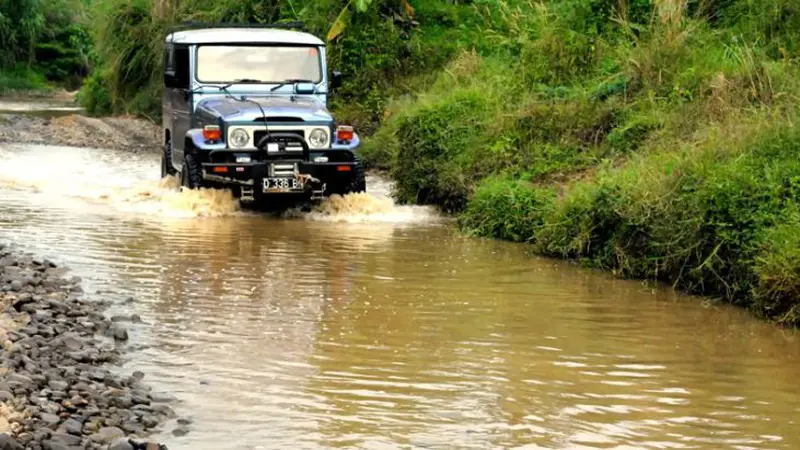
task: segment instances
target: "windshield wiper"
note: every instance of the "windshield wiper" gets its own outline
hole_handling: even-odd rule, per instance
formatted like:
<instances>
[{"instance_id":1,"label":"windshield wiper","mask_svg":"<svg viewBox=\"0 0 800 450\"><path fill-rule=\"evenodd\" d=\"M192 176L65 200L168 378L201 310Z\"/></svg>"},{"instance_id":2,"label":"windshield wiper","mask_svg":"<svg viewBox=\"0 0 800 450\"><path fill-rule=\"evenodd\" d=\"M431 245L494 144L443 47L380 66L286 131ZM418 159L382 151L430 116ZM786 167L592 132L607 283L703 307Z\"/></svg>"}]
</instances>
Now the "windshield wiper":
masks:
<instances>
[{"instance_id":1,"label":"windshield wiper","mask_svg":"<svg viewBox=\"0 0 800 450\"><path fill-rule=\"evenodd\" d=\"M230 87L234 84L261 84L265 83L261 80L244 78L245 79L237 79L225 85L225 89Z\"/></svg>"},{"instance_id":2,"label":"windshield wiper","mask_svg":"<svg viewBox=\"0 0 800 450\"><path fill-rule=\"evenodd\" d=\"M313 81L305 79L287 79L289 80L285 80L276 86L270 89L273 91L273 92L278 89L288 84L303 83L313 83Z\"/></svg>"}]
</instances>

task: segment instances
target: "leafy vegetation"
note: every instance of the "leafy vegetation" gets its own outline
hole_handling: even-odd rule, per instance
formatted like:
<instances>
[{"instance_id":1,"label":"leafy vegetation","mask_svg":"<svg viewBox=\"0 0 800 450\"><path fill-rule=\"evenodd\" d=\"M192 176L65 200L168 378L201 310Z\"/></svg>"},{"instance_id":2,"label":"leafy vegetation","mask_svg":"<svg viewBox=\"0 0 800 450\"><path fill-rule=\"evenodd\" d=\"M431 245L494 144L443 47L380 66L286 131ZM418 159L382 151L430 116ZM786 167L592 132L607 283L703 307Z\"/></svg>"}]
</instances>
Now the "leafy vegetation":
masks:
<instances>
[{"instance_id":1,"label":"leafy vegetation","mask_svg":"<svg viewBox=\"0 0 800 450\"><path fill-rule=\"evenodd\" d=\"M92 44L86 24L86 4L80 0L5 0L0 3L0 49L3 53L3 57L0 61L0 93L19 90L37 90L44 89L54 83L73 90L79 87L89 68Z\"/></svg>"},{"instance_id":2,"label":"leafy vegetation","mask_svg":"<svg viewBox=\"0 0 800 450\"><path fill-rule=\"evenodd\" d=\"M800 165L796 163L800 138L795 124L800 93L797 39L800 35L800 7L790 1L572 1L539 2L503 18L507 33L496 47L462 55L414 100L400 99L388 109L392 114L366 146L367 160L375 167L389 169L397 181L397 196L401 201L431 203L460 214L461 227L474 234L530 243L541 254L578 259L627 277L663 280L689 292L714 296L750 308L757 314L783 323L800 324L800 254L797 250Z\"/></svg>"}]
</instances>

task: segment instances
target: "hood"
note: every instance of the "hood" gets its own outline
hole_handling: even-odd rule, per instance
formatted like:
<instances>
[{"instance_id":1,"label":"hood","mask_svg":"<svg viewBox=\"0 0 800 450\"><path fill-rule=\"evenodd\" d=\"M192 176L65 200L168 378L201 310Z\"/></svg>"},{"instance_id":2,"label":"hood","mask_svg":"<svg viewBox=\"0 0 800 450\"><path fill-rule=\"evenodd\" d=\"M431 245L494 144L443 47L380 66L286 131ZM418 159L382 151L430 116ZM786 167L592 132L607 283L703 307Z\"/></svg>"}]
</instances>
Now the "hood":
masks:
<instances>
[{"instance_id":1,"label":"hood","mask_svg":"<svg viewBox=\"0 0 800 450\"><path fill-rule=\"evenodd\" d=\"M262 110L253 102L259 102L268 122L275 121L293 122L300 121L318 121L332 122L333 118L327 109L324 103L314 98L297 97L293 99L287 96L272 96L270 97L248 97L248 101L240 101L225 97L215 97L202 100L197 106L197 113L210 115L209 119L221 118L227 122L243 122L262 121Z\"/></svg>"}]
</instances>

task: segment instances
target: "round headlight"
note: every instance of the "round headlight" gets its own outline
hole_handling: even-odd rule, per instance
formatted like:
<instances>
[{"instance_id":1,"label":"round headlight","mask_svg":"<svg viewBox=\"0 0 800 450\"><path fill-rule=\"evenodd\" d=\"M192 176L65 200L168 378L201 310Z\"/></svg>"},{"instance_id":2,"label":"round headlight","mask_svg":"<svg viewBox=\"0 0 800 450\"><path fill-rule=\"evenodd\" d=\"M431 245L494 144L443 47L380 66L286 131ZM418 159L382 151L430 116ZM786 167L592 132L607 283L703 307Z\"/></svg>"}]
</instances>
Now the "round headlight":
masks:
<instances>
[{"instance_id":1,"label":"round headlight","mask_svg":"<svg viewBox=\"0 0 800 450\"><path fill-rule=\"evenodd\" d=\"M322 148L328 145L328 134L325 129L319 128L315 128L309 135L309 142L312 147L317 148Z\"/></svg>"},{"instance_id":2,"label":"round headlight","mask_svg":"<svg viewBox=\"0 0 800 450\"><path fill-rule=\"evenodd\" d=\"M249 141L249 134L245 130L241 129L233 129L229 136L229 139L231 147L241 148L247 145Z\"/></svg>"}]
</instances>

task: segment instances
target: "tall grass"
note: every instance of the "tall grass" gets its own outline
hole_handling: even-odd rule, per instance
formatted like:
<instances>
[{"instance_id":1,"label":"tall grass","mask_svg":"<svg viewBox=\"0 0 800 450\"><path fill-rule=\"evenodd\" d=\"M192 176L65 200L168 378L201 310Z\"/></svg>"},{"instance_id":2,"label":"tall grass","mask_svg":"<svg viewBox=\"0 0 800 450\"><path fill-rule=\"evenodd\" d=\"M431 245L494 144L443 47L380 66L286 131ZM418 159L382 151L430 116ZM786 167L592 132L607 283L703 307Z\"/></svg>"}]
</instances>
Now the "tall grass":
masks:
<instances>
[{"instance_id":1,"label":"tall grass","mask_svg":"<svg viewBox=\"0 0 800 450\"><path fill-rule=\"evenodd\" d=\"M575 2L567 0L532 4L526 13L497 15L507 33L496 38L497 48L471 57L469 65L480 69L463 78L445 70L417 99L403 99L388 108L393 113L364 149L369 164L392 170L400 200L434 204L459 213L460 225L470 233L529 243L541 254L576 259L626 276L667 281L686 291L713 296L751 308L757 314L783 323L800 324L800 260L795 236L800 236L797 217L800 137L796 127L800 72L796 42L800 28L787 26L800 19L800 11L794 2L757 0L663 0L643 2L623 0Z\"/></svg>"},{"instance_id":2,"label":"tall grass","mask_svg":"<svg viewBox=\"0 0 800 450\"><path fill-rule=\"evenodd\" d=\"M91 50L91 42L86 29L85 4L80 0L5 0L0 3L0 51L3 55L0 59L0 89L7 91L16 90L41 89L51 82L62 84L71 89L77 87L88 69Z\"/></svg>"}]
</instances>

